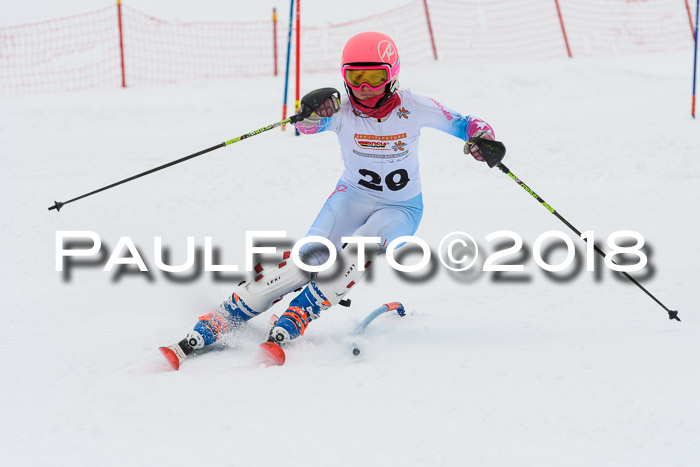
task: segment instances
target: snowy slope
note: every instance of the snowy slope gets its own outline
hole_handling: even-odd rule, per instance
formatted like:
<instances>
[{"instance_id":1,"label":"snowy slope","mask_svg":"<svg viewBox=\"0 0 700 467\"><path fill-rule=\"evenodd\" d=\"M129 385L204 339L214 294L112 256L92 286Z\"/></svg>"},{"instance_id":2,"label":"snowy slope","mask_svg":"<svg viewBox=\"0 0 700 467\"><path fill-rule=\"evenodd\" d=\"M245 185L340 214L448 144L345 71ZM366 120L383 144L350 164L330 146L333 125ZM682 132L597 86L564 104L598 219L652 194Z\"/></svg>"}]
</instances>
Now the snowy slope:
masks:
<instances>
[{"instance_id":1,"label":"snowy slope","mask_svg":"<svg viewBox=\"0 0 700 467\"><path fill-rule=\"evenodd\" d=\"M679 309L682 323L668 321L666 312L636 288L603 271L601 281L582 270L565 283L546 278L530 258L524 263L528 282L498 282L488 273L453 274L439 266L431 277L412 281L400 277L383 262L352 292L353 307L333 309L311 325L303 339L289 346L286 366L260 369L251 356L266 332L268 313L219 347L187 362L179 372L168 371L156 347L181 339L200 315L216 307L241 276L217 283L209 273L187 282L174 282L159 271L115 277L97 267L75 269L69 282L55 268L55 232L63 229L97 231L110 253L121 236L131 236L150 266L154 266L153 236L161 236L174 252L172 262L183 262L185 237L213 237L226 262L242 265L245 230L287 230L291 239L302 236L334 186L342 166L333 134L296 138L289 132L273 131L65 207L59 214L45 210L55 200L63 200L277 121L282 80L266 79L2 98L0 117L0 207L2 308L0 445L5 465L270 465L568 465L691 466L700 452L699 351L696 293L700 278L697 249L700 129L689 115L690 55L673 54L480 66L432 65L402 70L402 86L489 121L508 148L505 164L580 230L594 230L601 240L617 229L641 231L653 249L654 276L643 284L670 308ZM530 247L542 232L567 228L503 174L464 157L460 140L426 129L421 141L425 212L418 235L436 248L443 235L459 229L472 234L488 252L487 234L504 229L518 232ZM351 356L349 332L373 308L393 299L405 303L408 317L383 316L370 326L360 360ZM303 89L341 85L336 74L306 76ZM282 313L285 301L271 311Z\"/></svg>"}]
</instances>

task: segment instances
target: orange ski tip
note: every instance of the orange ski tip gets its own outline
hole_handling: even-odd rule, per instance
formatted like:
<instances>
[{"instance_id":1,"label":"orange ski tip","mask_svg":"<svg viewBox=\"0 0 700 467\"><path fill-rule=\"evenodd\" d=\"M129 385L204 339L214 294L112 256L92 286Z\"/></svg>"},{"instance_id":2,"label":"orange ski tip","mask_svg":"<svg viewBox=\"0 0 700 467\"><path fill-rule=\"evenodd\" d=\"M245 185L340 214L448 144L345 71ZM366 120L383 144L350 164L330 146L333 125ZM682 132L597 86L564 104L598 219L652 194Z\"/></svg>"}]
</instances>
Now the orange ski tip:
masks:
<instances>
[{"instance_id":1,"label":"orange ski tip","mask_svg":"<svg viewBox=\"0 0 700 467\"><path fill-rule=\"evenodd\" d=\"M174 370L178 370L180 365L180 361L174 351L167 347L159 347L159 350L168 361Z\"/></svg>"},{"instance_id":2,"label":"orange ski tip","mask_svg":"<svg viewBox=\"0 0 700 467\"><path fill-rule=\"evenodd\" d=\"M280 366L284 364L286 360L285 354L282 348L277 344L273 342L266 342L260 345L262 352L261 352L265 358L265 363L269 366Z\"/></svg>"}]
</instances>

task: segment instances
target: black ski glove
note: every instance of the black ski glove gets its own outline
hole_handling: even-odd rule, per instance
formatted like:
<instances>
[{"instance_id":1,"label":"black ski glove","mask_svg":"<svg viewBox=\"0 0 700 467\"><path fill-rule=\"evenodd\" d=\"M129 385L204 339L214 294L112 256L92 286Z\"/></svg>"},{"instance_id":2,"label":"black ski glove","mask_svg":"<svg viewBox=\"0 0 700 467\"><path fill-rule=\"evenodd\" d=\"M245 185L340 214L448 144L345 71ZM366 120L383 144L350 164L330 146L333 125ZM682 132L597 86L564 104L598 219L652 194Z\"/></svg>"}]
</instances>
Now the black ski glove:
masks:
<instances>
[{"instance_id":1,"label":"black ski glove","mask_svg":"<svg viewBox=\"0 0 700 467\"><path fill-rule=\"evenodd\" d=\"M498 141L493 140L493 136L487 132L485 136L476 136L481 132L477 132L469 139L465 145L464 150L465 154L471 154L475 159L487 162L488 166L492 168L499 164L506 154L506 149L503 143Z\"/></svg>"},{"instance_id":2,"label":"black ski glove","mask_svg":"<svg viewBox=\"0 0 700 467\"><path fill-rule=\"evenodd\" d=\"M292 118L292 124L303 120L305 125L309 126L313 126L322 118L329 117L340 110L340 94L335 88L322 88L308 93L301 99L299 111Z\"/></svg>"}]
</instances>

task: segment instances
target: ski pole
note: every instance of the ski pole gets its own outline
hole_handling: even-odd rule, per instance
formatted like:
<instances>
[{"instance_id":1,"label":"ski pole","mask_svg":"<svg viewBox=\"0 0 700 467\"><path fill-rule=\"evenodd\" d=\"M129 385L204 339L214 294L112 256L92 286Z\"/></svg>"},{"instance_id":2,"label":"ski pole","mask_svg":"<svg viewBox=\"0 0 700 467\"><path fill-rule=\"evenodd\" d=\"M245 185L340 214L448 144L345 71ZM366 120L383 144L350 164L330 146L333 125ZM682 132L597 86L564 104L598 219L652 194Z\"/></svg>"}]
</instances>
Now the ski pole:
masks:
<instances>
[{"instance_id":1,"label":"ski pole","mask_svg":"<svg viewBox=\"0 0 700 467\"><path fill-rule=\"evenodd\" d=\"M517 183L534 198L542 204L547 210L553 214L568 227L579 237L581 237L581 232L569 222L552 207L547 203L517 177L503 164L500 162L496 165L501 171L507 175ZM619 272L632 282L650 297L668 313L669 319L681 321L678 315L678 311L669 309L635 279L625 271L616 271ZM593 242L593 249L605 259L606 254ZM588 243L588 239L584 240Z\"/></svg>"},{"instance_id":2,"label":"ski pole","mask_svg":"<svg viewBox=\"0 0 700 467\"><path fill-rule=\"evenodd\" d=\"M234 143L278 127L288 123L295 123L302 120L305 117L302 115L294 115L283 120L256 130L195 153L165 164L127 178L74 198L63 202L55 201L54 205L48 208L49 211L54 209L58 212L65 205L100 192L153 173L180 163Z\"/></svg>"},{"instance_id":3,"label":"ski pole","mask_svg":"<svg viewBox=\"0 0 700 467\"><path fill-rule=\"evenodd\" d=\"M582 233L570 223L553 208L516 176L501 162L507 152L502 142L490 140L478 137L473 137L468 140L469 145L477 144L481 151L480 153L487 163L490 168L497 167L517 183L534 198L568 227L580 238ZM623 271L616 271L619 272L632 282L650 297L668 313L670 319L680 321L677 310L671 310L668 308L644 287L640 283L627 273ZM593 249L605 259L606 255L598 246L593 243ZM588 239L583 239L588 243Z\"/></svg>"},{"instance_id":4,"label":"ski pole","mask_svg":"<svg viewBox=\"0 0 700 467\"><path fill-rule=\"evenodd\" d=\"M370 313L357 327L352 336L358 336L363 333L367 326L375 319L382 314L389 311L396 310L398 315L401 317L405 317L405 307L399 302L392 302L383 305ZM352 353L356 356L360 354L360 350L357 344L353 343Z\"/></svg>"}]
</instances>

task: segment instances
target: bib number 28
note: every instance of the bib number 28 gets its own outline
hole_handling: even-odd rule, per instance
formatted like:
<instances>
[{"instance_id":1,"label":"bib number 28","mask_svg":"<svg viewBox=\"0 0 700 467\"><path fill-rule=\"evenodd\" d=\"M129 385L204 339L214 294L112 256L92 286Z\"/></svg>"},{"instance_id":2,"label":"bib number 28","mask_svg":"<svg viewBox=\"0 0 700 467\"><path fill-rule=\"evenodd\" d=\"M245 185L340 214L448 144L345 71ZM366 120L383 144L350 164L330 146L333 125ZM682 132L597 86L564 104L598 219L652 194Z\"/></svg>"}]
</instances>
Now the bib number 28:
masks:
<instances>
[{"instance_id":1,"label":"bib number 28","mask_svg":"<svg viewBox=\"0 0 700 467\"><path fill-rule=\"evenodd\" d=\"M386 175L384 179L384 183L389 190L394 191L398 191L404 188L410 180L406 169L398 169ZM366 188L376 191L383 191L382 178L378 173L367 169L360 169L359 173L363 178L358 181L358 184Z\"/></svg>"}]
</instances>

